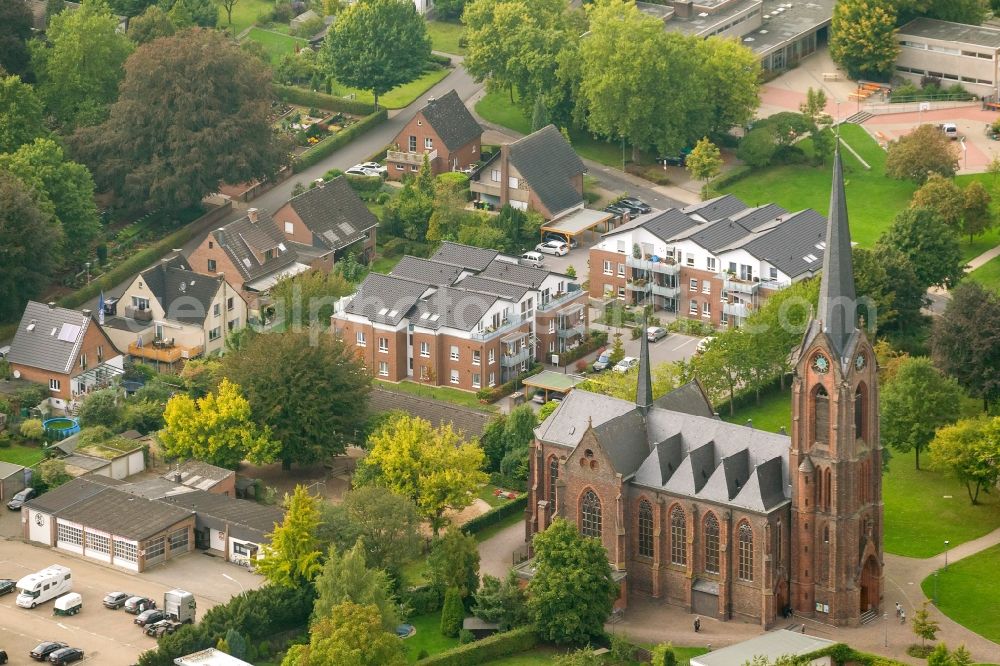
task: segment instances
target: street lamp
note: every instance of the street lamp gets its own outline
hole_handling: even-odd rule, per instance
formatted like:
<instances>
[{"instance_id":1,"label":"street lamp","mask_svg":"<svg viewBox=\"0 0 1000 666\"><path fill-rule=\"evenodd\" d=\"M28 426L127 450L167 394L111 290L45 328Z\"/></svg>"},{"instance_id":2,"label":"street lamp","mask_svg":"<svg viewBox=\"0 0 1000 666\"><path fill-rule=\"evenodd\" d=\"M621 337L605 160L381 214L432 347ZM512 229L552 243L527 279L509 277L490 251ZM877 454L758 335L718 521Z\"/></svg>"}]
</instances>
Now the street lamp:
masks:
<instances>
[{"instance_id":1,"label":"street lamp","mask_svg":"<svg viewBox=\"0 0 1000 666\"><path fill-rule=\"evenodd\" d=\"M935 606L938 604L938 572L936 569L933 574L934 586L934 593L933 602Z\"/></svg>"},{"instance_id":2,"label":"street lamp","mask_svg":"<svg viewBox=\"0 0 1000 666\"><path fill-rule=\"evenodd\" d=\"M242 583L236 579L225 573L222 573L221 576L232 582L236 583L241 589L241 594L246 591Z\"/></svg>"},{"instance_id":3,"label":"street lamp","mask_svg":"<svg viewBox=\"0 0 1000 666\"><path fill-rule=\"evenodd\" d=\"M87 261L89 262L85 262L86 270L86 281L89 286L90 280L90 275L89 270L91 263L91 262Z\"/></svg>"},{"instance_id":4,"label":"street lamp","mask_svg":"<svg viewBox=\"0 0 1000 666\"><path fill-rule=\"evenodd\" d=\"M945 563L944 567L945 571L947 571L948 565L948 548L950 544L950 540L946 540L944 541L945 551L944 553L945 557Z\"/></svg>"}]
</instances>

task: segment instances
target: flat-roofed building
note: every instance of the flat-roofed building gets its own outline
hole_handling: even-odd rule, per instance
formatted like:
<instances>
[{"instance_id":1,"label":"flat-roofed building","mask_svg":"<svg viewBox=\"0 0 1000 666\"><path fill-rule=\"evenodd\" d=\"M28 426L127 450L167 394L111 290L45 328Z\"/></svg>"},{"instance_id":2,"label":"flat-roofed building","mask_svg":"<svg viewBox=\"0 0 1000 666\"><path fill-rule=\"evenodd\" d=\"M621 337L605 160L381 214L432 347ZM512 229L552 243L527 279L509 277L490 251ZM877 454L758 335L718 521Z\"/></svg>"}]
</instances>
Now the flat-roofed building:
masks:
<instances>
[{"instance_id":1,"label":"flat-roofed building","mask_svg":"<svg viewBox=\"0 0 1000 666\"><path fill-rule=\"evenodd\" d=\"M896 73L903 78L919 83L923 77L933 77L941 80L943 87L960 84L972 93L982 96L991 96L997 93L998 73L998 54L1000 50L1000 29L986 26L977 26L919 17L900 28L896 37L900 47L896 63Z\"/></svg>"}]
</instances>

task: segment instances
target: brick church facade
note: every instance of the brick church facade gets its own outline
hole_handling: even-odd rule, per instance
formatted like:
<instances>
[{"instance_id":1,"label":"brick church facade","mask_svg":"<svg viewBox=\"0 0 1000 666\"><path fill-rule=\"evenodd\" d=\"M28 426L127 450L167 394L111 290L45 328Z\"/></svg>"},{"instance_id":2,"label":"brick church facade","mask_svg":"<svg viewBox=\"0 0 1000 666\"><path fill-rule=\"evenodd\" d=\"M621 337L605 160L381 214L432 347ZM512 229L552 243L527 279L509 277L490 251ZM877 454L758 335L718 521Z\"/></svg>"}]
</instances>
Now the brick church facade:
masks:
<instances>
[{"instance_id":1,"label":"brick church facade","mask_svg":"<svg viewBox=\"0 0 1000 666\"><path fill-rule=\"evenodd\" d=\"M786 611L841 626L853 626L881 613L884 586L877 369L874 353L864 331L856 327L856 300L840 154L836 155L818 312L794 353L796 361L792 386L792 433L771 433L719 420L697 381L653 401L648 346L643 336L636 403L575 389L537 430L529 478L530 493L526 537L545 529L556 515L575 523L583 535L601 539L621 589L618 605L625 605L630 595L645 595L708 617L757 623L769 628Z\"/></svg>"}]
</instances>

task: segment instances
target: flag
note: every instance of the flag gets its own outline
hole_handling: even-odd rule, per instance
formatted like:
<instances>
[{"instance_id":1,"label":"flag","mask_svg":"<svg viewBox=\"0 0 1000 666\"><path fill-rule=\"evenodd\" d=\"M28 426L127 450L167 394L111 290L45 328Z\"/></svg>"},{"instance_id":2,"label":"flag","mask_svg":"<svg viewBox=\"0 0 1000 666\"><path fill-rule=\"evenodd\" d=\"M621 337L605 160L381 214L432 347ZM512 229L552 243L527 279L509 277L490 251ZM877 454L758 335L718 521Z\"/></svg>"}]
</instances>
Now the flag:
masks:
<instances>
[{"instance_id":1,"label":"flag","mask_svg":"<svg viewBox=\"0 0 1000 666\"><path fill-rule=\"evenodd\" d=\"M98 321L99 325L103 326L105 322L105 302L103 290L100 293L98 305Z\"/></svg>"}]
</instances>

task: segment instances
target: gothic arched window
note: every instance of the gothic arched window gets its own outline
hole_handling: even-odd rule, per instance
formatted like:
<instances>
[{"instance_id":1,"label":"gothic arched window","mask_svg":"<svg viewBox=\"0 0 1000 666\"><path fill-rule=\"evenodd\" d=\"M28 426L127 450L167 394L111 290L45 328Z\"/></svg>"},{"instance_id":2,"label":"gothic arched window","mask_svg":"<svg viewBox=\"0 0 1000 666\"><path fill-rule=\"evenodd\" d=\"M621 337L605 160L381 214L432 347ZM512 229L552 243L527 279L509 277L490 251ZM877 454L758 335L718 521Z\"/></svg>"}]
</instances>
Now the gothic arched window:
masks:
<instances>
[{"instance_id":1,"label":"gothic arched window","mask_svg":"<svg viewBox=\"0 0 1000 666\"><path fill-rule=\"evenodd\" d=\"M719 573L720 534L719 523L715 515L710 513L705 520L704 524L705 546L705 557L704 570L709 573Z\"/></svg>"},{"instance_id":2,"label":"gothic arched window","mask_svg":"<svg viewBox=\"0 0 1000 666\"><path fill-rule=\"evenodd\" d=\"M580 530L582 535L588 537L601 538L601 503L598 497L592 490L588 490L583 497L581 507L581 519Z\"/></svg>"},{"instance_id":3,"label":"gothic arched window","mask_svg":"<svg viewBox=\"0 0 1000 666\"><path fill-rule=\"evenodd\" d=\"M686 523L684 511L680 506L675 506L672 510L670 515L671 535L671 563L678 565L687 565L686 550Z\"/></svg>"},{"instance_id":4,"label":"gothic arched window","mask_svg":"<svg viewBox=\"0 0 1000 666\"><path fill-rule=\"evenodd\" d=\"M549 474L548 495L548 499L550 503L550 509L554 512L556 505L556 483L558 478L559 462L555 456L551 456L549 463Z\"/></svg>"},{"instance_id":5,"label":"gothic arched window","mask_svg":"<svg viewBox=\"0 0 1000 666\"><path fill-rule=\"evenodd\" d=\"M638 555L645 557L653 557L654 551L653 526L653 510L651 504L646 500L642 500L639 505L638 518Z\"/></svg>"},{"instance_id":6,"label":"gothic arched window","mask_svg":"<svg viewBox=\"0 0 1000 666\"><path fill-rule=\"evenodd\" d=\"M827 444L829 440L829 430L830 426L829 413L829 396L826 390L822 385L818 385L814 390L812 395L813 439L814 443Z\"/></svg>"},{"instance_id":7,"label":"gothic arched window","mask_svg":"<svg viewBox=\"0 0 1000 666\"><path fill-rule=\"evenodd\" d=\"M739 526L738 531L738 579L746 581L753 581L753 531L748 522L742 521Z\"/></svg>"},{"instance_id":8,"label":"gothic arched window","mask_svg":"<svg viewBox=\"0 0 1000 666\"><path fill-rule=\"evenodd\" d=\"M867 442L868 437L867 428L867 387L862 383L858 385L854 398L854 420L855 438L860 439Z\"/></svg>"},{"instance_id":9,"label":"gothic arched window","mask_svg":"<svg viewBox=\"0 0 1000 666\"><path fill-rule=\"evenodd\" d=\"M823 493L823 504L824 510L829 511L831 507L832 483L832 474L830 468L826 468L824 472Z\"/></svg>"}]
</instances>

